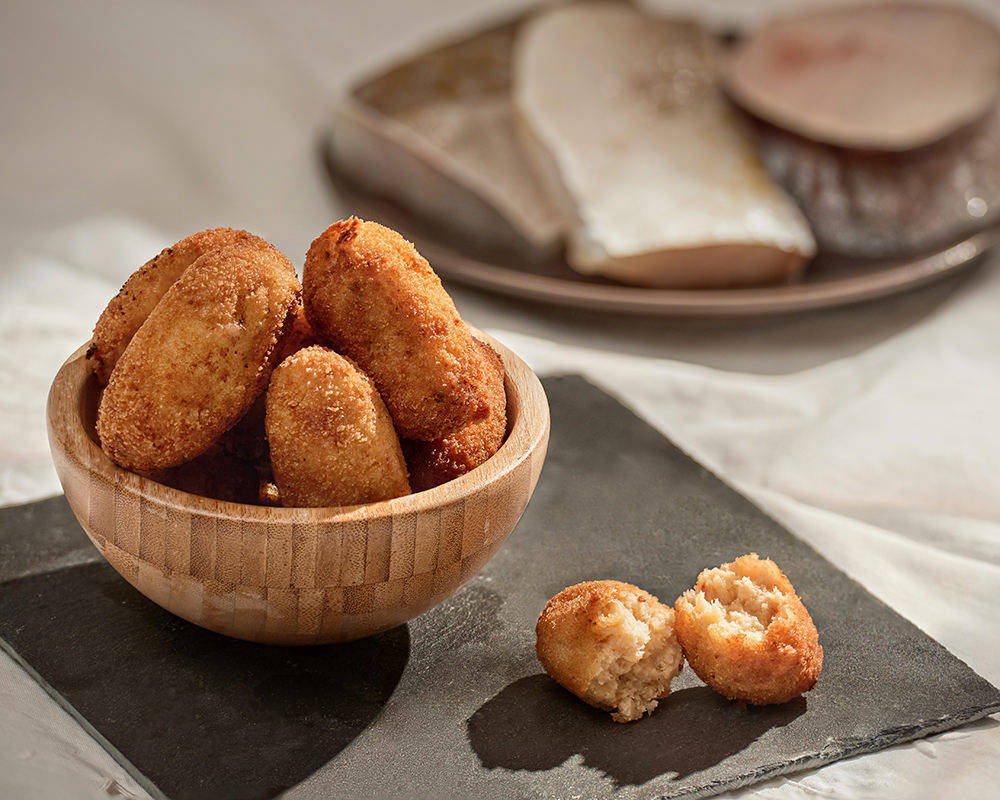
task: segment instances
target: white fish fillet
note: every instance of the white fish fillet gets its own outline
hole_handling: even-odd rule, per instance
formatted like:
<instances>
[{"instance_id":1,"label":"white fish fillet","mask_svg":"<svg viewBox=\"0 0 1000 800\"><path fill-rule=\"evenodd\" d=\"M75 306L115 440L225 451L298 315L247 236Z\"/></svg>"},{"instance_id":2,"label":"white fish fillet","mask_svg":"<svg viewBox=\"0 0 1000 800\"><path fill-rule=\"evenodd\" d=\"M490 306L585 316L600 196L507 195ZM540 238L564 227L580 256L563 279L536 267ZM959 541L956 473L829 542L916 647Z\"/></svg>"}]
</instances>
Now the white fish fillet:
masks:
<instances>
[{"instance_id":1,"label":"white fish fillet","mask_svg":"<svg viewBox=\"0 0 1000 800\"><path fill-rule=\"evenodd\" d=\"M797 276L816 248L806 220L790 198L770 179L759 160L747 131L716 88L714 79L715 41L694 25L651 18L621 3L580 3L543 12L523 27L514 52L514 101L526 149L534 156L553 196L563 209L569 234L568 259L576 270L638 284L677 288L739 286L786 281Z\"/></svg>"}]
</instances>

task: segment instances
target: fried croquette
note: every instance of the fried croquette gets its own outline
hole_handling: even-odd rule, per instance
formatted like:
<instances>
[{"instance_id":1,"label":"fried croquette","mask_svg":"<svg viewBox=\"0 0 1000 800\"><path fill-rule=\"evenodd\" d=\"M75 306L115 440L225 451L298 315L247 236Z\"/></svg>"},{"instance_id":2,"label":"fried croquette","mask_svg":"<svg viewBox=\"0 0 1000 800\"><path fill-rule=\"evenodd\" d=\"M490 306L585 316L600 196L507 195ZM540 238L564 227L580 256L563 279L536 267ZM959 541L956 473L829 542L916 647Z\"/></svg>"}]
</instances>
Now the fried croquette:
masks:
<instances>
[{"instance_id":1,"label":"fried croquette","mask_svg":"<svg viewBox=\"0 0 1000 800\"><path fill-rule=\"evenodd\" d=\"M632 585L612 580L601 580L581 583L564 589L549 601L539 618L536 628L536 653L544 669L554 680L589 704L611 712L616 723L633 721L654 710L660 700L669 694L672 680L679 674L683 663L681 649L674 634L674 610L650 594Z\"/></svg>"},{"instance_id":2,"label":"fried croquette","mask_svg":"<svg viewBox=\"0 0 1000 800\"><path fill-rule=\"evenodd\" d=\"M165 249L131 275L118 293L109 303L97 321L87 355L101 384L106 384L115 365L134 335L169 288L195 260L210 250L224 246L246 242L269 246L261 239L246 231L223 228L217 228L196 233Z\"/></svg>"},{"instance_id":3,"label":"fried croquette","mask_svg":"<svg viewBox=\"0 0 1000 800\"><path fill-rule=\"evenodd\" d=\"M714 569L704 570L698 577L696 585L678 598L675 605L677 635L689 664L705 683L730 699L757 705L780 703L793 699L814 686L822 668L823 653L813 621L787 578L774 562L751 553Z\"/></svg>"},{"instance_id":4,"label":"fried croquette","mask_svg":"<svg viewBox=\"0 0 1000 800\"><path fill-rule=\"evenodd\" d=\"M304 263L303 284L306 313L319 338L353 361L373 379L402 437L435 442L488 415L488 380L473 337L428 262L401 235L381 225L352 218L334 223L312 243Z\"/></svg>"},{"instance_id":5,"label":"fried croquette","mask_svg":"<svg viewBox=\"0 0 1000 800\"><path fill-rule=\"evenodd\" d=\"M403 450L410 473L410 484L414 492L424 491L457 478L483 464L498 451L504 440L507 422L503 364L498 354L486 343L476 340L487 372L487 400L490 410L482 421L472 423L444 438L433 442L403 440Z\"/></svg>"},{"instance_id":6,"label":"fried croquette","mask_svg":"<svg viewBox=\"0 0 1000 800\"><path fill-rule=\"evenodd\" d=\"M128 344L112 373L99 405L97 429L102 447L115 462L126 469L151 470L176 466L203 453L246 412L267 384L280 334L301 292L290 262L268 244L251 240L210 250L196 260L167 291Z\"/></svg>"},{"instance_id":7,"label":"fried croquette","mask_svg":"<svg viewBox=\"0 0 1000 800\"><path fill-rule=\"evenodd\" d=\"M406 467L392 421L372 381L349 360L322 346L313 346L299 351L281 363L272 375L266 398L266 429L275 481L283 504L287 506L308 507L344 506L381 501L410 493Z\"/></svg>"}]
</instances>

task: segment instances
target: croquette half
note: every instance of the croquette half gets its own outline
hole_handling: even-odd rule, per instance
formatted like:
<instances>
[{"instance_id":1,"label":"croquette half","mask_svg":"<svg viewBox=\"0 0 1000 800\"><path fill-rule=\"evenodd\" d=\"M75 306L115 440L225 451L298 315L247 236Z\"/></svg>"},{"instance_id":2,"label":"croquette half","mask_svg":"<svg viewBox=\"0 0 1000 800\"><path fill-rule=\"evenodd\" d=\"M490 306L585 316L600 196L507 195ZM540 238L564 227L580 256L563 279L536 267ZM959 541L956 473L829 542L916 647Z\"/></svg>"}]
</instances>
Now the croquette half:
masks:
<instances>
[{"instance_id":1,"label":"croquette half","mask_svg":"<svg viewBox=\"0 0 1000 800\"><path fill-rule=\"evenodd\" d=\"M822 668L823 652L815 625L788 579L774 562L752 553L700 574L694 588L685 592L675 603L677 635L689 664L704 682L728 698L756 705L780 703L793 699L814 686Z\"/></svg>"},{"instance_id":2,"label":"croquette half","mask_svg":"<svg viewBox=\"0 0 1000 800\"><path fill-rule=\"evenodd\" d=\"M633 721L654 710L660 700L669 694L671 682L682 669L682 652L674 633L674 611L654 596L632 585L612 580L600 580L582 583L566 588L550 600L541 614L536 627L536 653L547 673L565 688L593 706L609 711L616 722Z\"/></svg>"}]
</instances>

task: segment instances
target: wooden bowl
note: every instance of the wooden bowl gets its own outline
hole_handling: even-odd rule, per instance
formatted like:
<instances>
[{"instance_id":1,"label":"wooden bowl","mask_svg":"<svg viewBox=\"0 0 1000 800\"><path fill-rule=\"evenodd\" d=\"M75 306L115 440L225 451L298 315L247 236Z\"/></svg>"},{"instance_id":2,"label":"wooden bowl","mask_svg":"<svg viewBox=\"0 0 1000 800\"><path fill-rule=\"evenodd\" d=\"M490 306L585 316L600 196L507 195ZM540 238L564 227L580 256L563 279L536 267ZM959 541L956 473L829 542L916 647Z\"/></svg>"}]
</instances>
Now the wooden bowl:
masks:
<instances>
[{"instance_id":1,"label":"wooden bowl","mask_svg":"<svg viewBox=\"0 0 1000 800\"><path fill-rule=\"evenodd\" d=\"M548 405L541 384L527 365L508 349L491 339L506 368L508 434L499 452L485 464L451 482L420 493L369 505L331 508L272 508L219 501L179 491L120 468L99 447L94 427L100 390L81 348L66 361L53 381L47 404L48 437L55 466L67 498L81 526L110 564L145 596L184 619L214 631L242 639L273 644L318 644L362 638L404 623L450 596L483 567L513 530L534 490L545 456L549 431Z\"/></svg>"}]
</instances>

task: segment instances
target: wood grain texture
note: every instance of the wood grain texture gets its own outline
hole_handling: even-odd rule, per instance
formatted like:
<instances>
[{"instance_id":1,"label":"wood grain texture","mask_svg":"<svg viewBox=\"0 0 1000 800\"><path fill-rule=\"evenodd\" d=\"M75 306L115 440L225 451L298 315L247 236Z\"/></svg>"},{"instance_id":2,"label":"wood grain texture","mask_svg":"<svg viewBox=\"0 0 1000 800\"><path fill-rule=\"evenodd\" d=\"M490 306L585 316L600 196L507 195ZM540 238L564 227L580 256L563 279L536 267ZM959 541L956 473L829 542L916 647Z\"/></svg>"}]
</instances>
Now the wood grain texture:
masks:
<instances>
[{"instance_id":1,"label":"wood grain texture","mask_svg":"<svg viewBox=\"0 0 1000 800\"><path fill-rule=\"evenodd\" d=\"M374 504L339 508L276 508L228 503L181 492L120 468L101 451L92 426L99 387L86 362L84 345L66 361L54 380L48 397L47 422L51 454L69 503L85 532L112 566L144 595L176 615L219 633L262 643L306 645L350 640L387 630L420 614L447 598L482 568L512 532L534 490L545 456L549 432L548 406L541 384L526 364L496 341L484 336L501 355L505 368L509 432L498 454L477 469L434 489Z\"/></svg>"}]
</instances>

